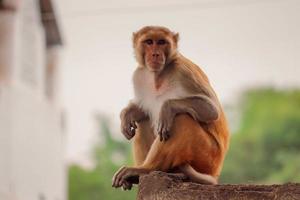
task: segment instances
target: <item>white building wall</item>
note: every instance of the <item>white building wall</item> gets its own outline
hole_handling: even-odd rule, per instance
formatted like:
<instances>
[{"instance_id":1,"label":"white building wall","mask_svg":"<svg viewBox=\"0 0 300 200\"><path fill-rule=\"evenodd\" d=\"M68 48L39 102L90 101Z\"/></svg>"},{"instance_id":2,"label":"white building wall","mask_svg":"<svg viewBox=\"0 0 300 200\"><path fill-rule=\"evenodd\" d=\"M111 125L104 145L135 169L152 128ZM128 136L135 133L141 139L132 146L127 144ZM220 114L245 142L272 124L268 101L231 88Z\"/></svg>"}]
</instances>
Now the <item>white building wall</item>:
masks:
<instances>
[{"instance_id":1,"label":"white building wall","mask_svg":"<svg viewBox=\"0 0 300 200\"><path fill-rule=\"evenodd\" d=\"M3 88L0 88L0 200L4 200L7 199L10 194L10 186L11 180L10 182L11 176L10 178L11 172L11 122L10 101L9 97L5 94L8 91L4 91Z\"/></svg>"},{"instance_id":2,"label":"white building wall","mask_svg":"<svg viewBox=\"0 0 300 200\"><path fill-rule=\"evenodd\" d=\"M44 31L40 19L37 0L24 0L20 2L19 7L16 12L4 12L0 11L0 34L5 32L5 35L0 35L0 40L5 38L6 43L0 43L0 68L7 68L9 72L6 76L7 81L0 81L0 200L66 200L66 176L64 162L64 152L63 145L64 139L61 127L61 113L59 107L47 98L45 94L45 85L46 51L45 44Z\"/></svg>"},{"instance_id":3,"label":"white building wall","mask_svg":"<svg viewBox=\"0 0 300 200\"><path fill-rule=\"evenodd\" d=\"M11 172L12 188L18 199L23 200L30 200L39 199L39 196L43 196L47 199L59 200L63 200L65 187L64 183L63 149L63 137L60 126L60 120L59 111L48 102L36 97L34 93L18 88L11 88L8 95L13 97L10 102L12 107L11 112L13 123L11 134L12 147L11 148Z\"/></svg>"},{"instance_id":4,"label":"white building wall","mask_svg":"<svg viewBox=\"0 0 300 200\"><path fill-rule=\"evenodd\" d=\"M9 80L13 75L13 71L16 65L15 59L16 55L15 41L16 42L17 17L14 13L5 11L6 12L0 12L0 73L0 140L0 200L12 199L12 195L11 174L12 148L12 116L11 107L12 109L11 100L12 96L7 94L12 86L9 84Z\"/></svg>"}]
</instances>

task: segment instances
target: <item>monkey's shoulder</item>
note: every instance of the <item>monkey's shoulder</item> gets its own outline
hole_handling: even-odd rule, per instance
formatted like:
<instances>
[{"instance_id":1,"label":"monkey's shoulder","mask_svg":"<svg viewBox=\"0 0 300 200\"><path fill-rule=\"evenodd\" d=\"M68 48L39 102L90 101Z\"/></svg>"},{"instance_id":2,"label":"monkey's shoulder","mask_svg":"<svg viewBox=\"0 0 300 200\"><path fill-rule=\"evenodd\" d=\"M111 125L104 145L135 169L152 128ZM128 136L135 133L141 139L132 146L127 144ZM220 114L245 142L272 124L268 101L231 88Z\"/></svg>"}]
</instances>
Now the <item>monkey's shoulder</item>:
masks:
<instances>
[{"instance_id":1,"label":"monkey's shoulder","mask_svg":"<svg viewBox=\"0 0 300 200\"><path fill-rule=\"evenodd\" d=\"M209 80L206 74L199 65L196 64L189 59L181 55L179 59L177 60L176 65L176 70L183 76L192 80L201 80L201 82L204 82L209 83Z\"/></svg>"},{"instance_id":2,"label":"monkey's shoulder","mask_svg":"<svg viewBox=\"0 0 300 200\"><path fill-rule=\"evenodd\" d=\"M197 94L202 93L207 94L210 92L209 91L213 90L211 86L208 78L204 71L197 65L190 60L182 56L177 60L175 68L176 68L176 76L181 85L188 91L193 94Z\"/></svg>"}]
</instances>

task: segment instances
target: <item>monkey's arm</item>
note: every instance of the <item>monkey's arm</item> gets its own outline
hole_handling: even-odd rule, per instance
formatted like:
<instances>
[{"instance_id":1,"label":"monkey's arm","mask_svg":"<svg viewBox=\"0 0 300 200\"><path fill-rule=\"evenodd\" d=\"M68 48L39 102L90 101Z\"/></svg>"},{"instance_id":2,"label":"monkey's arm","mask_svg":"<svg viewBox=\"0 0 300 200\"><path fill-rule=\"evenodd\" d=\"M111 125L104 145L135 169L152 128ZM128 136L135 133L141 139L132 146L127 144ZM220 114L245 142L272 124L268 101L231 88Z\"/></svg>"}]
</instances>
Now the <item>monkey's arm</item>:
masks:
<instances>
[{"instance_id":1,"label":"monkey's arm","mask_svg":"<svg viewBox=\"0 0 300 200\"><path fill-rule=\"evenodd\" d=\"M128 140L130 140L135 134L135 129L137 128L136 123L136 122L140 122L147 119L148 117L146 113L135 104L134 103L130 103L127 107L122 110L120 115L121 121L121 131Z\"/></svg>"},{"instance_id":2,"label":"monkey's arm","mask_svg":"<svg viewBox=\"0 0 300 200\"><path fill-rule=\"evenodd\" d=\"M205 95L196 95L198 96L193 96L182 99L174 99L166 101L163 105L160 114L160 118L158 126L158 132L161 141L166 140L170 137L170 130L174 120L175 116L179 114L189 114L195 120L200 122L209 123L213 121L218 119L219 115L219 109L216 103L210 98Z\"/></svg>"}]
</instances>

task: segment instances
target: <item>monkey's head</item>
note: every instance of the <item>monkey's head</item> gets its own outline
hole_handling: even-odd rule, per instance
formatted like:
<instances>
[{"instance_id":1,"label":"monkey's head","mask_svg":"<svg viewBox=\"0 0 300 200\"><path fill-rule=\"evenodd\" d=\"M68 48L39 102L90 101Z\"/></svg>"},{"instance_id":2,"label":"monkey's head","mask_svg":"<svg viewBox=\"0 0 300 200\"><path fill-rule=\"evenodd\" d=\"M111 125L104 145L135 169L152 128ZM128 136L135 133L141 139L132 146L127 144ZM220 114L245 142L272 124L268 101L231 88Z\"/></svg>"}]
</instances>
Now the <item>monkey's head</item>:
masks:
<instances>
[{"instance_id":1,"label":"monkey's head","mask_svg":"<svg viewBox=\"0 0 300 200\"><path fill-rule=\"evenodd\" d=\"M177 53L177 43L179 38L179 34L175 33L164 27L156 26L146 26L141 29L133 34L133 45L137 61L141 67L147 67L150 71L155 72L159 72L176 57Z\"/></svg>"}]
</instances>

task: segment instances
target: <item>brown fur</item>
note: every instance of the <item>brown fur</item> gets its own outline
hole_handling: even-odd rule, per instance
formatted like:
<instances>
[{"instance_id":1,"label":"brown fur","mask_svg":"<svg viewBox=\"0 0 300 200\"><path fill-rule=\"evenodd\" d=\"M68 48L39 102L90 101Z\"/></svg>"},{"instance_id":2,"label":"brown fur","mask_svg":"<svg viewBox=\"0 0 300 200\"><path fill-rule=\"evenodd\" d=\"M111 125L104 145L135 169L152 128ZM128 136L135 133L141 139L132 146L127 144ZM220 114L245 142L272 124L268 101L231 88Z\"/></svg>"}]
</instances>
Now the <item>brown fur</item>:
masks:
<instances>
[{"instance_id":1,"label":"brown fur","mask_svg":"<svg viewBox=\"0 0 300 200\"><path fill-rule=\"evenodd\" d=\"M227 124L223 110L220 103L205 74L198 66L183 56L177 50L177 43L179 36L168 29L163 27L158 27L148 26L133 34L133 41L136 57L140 68L146 68L150 70L152 66L147 66L147 62L151 64L151 56L149 57L150 61L146 62L147 56L151 55L155 52L159 52L157 56L166 56L166 59L161 68L153 71L155 79L155 88L158 90L165 80L171 84L176 83L180 83L183 87L191 96L186 98L178 99L170 99L163 104L160 115L161 120L157 132L160 137L155 137L155 131L151 126L149 117L145 117L147 114L137 105L131 104L126 108L121 117L123 134L129 139L134 138L133 144L134 156L136 167L123 167L116 173L113 179L113 186L126 189L130 189L133 183L137 183L139 175L155 170L168 171L179 169L193 181L206 184L216 184L218 179L229 144L229 134ZM155 42L162 38L169 42L165 45L160 45L156 46ZM148 39L153 40L154 45L148 45L143 42ZM140 70L136 70L135 76L138 76ZM138 113L138 119L134 119L135 113ZM133 113L127 110L135 110Z\"/></svg>"},{"instance_id":2,"label":"brown fur","mask_svg":"<svg viewBox=\"0 0 300 200\"><path fill-rule=\"evenodd\" d=\"M139 127L138 132L134 140L135 150L139 149L138 153L135 154L137 163L136 163L138 167L154 170L168 171L169 170L182 165L189 164L198 172L211 175L217 178L219 176L222 164L227 147L228 144L222 145L218 144L211 134L210 134L188 115L179 115L175 120L174 125L171 130L172 132L172 137L165 142L160 142L158 138L154 139L149 136L148 146L152 139L153 141L150 149L147 148L143 149L139 146L142 139L140 135L148 132L150 127ZM150 156L146 156L143 161L141 154L146 155L152 155Z\"/></svg>"}]
</instances>

